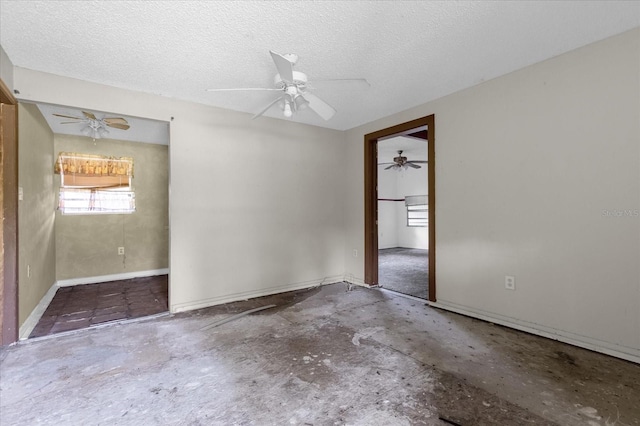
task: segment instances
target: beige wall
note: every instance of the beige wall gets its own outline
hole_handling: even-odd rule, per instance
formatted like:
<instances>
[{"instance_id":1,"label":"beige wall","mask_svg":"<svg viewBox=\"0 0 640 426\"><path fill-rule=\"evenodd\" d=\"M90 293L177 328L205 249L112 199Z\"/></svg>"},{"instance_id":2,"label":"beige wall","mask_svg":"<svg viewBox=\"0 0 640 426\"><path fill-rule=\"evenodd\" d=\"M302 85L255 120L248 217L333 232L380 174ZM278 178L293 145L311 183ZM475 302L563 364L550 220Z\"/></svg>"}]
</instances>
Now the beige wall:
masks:
<instances>
[{"instance_id":1,"label":"beige wall","mask_svg":"<svg viewBox=\"0 0 640 426\"><path fill-rule=\"evenodd\" d=\"M53 162L53 134L37 107L32 104L20 103L19 108L19 185L23 190L23 199L18 206L19 240L19 322L21 326L46 293L55 283L55 237L54 233L55 211L55 200L52 170Z\"/></svg>"},{"instance_id":2,"label":"beige wall","mask_svg":"<svg viewBox=\"0 0 640 426\"><path fill-rule=\"evenodd\" d=\"M182 110L171 126L171 273L170 302L174 310L182 310L326 282L341 280L344 269L342 250L344 245L342 208L344 172L342 150L344 140L341 132L267 118L251 121L251 115L213 109L193 104Z\"/></svg>"},{"instance_id":3,"label":"beige wall","mask_svg":"<svg viewBox=\"0 0 640 426\"><path fill-rule=\"evenodd\" d=\"M168 147L164 145L132 142L109 139L101 139L94 142L86 137L56 134L54 138L55 153L64 152L73 152L121 157L126 156L134 158L134 177L132 181L136 196L136 212L132 214L70 215L56 214L56 277L58 281L81 278L95 277L168 268ZM118 255L117 247L125 247L125 256ZM60 175L55 175L54 179L57 189L60 183Z\"/></svg>"},{"instance_id":4,"label":"beige wall","mask_svg":"<svg viewBox=\"0 0 640 426\"><path fill-rule=\"evenodd\" d=\"M588 347L621 354L640 363L640 110L640 29L636 29L370 124L348 131L346 157L350 158L345 203L346 236L345 261L347 273L363 278L363 262L351 256L352 249L363 249L363 134L435 113L437 276L437 299L441 305L473 315L529 329ZM504 275L516 276L516 291L504 290ZM627 209L632 216L614 216Z\"/></svg>"}]
</instances>

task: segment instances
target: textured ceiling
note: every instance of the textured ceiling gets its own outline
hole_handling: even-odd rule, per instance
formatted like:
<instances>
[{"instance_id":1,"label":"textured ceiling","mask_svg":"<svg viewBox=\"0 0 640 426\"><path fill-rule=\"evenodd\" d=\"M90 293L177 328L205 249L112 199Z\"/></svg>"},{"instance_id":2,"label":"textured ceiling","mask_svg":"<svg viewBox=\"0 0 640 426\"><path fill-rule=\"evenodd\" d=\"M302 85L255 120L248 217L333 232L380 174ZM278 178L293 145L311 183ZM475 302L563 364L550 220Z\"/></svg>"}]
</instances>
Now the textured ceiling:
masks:
<instances>
[{"instance_id":1,"label":"textured ceiling","mask_svg":"<svg viewBox=\"0 0 640 426\"><path fill-rule=\"evenodd\" d=\"M198 102L254 114L278 96L268 92L207 92L206 88L272 87L275 68L268 51L299 54L297 70L307 73L310 80L336 78L366 78L372 85L322 82L313 84L315 94L336 108L338 114L326 122L307 110L294 115L294 121L342 130L348 129L426 102L621 32L640 26L640 2L592 1L499 1L493 2L363 1L3 1L0 5L0 42L11 60L17 66L133 90ZM275 106L267 115L284 118Z\"/></svg>"}]
</instances>

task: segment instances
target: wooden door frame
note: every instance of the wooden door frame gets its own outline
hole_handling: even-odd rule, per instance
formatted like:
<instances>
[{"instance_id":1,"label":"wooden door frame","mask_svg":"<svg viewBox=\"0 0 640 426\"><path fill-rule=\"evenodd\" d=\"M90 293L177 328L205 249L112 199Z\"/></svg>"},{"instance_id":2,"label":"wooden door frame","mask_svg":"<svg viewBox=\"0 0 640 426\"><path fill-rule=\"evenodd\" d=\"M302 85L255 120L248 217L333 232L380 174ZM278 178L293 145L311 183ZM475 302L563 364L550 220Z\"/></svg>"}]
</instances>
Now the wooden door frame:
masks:
<instances>
[{"instance_id":1,"label":"wooden door frame","mask_svg":"<svg viewBox=\"0 0 640 426\"><path fill-rule=\"evenodd\" d=\"M0 78L0 98L2 118L3 122L0 126L2 130L1 143L1 150L2 198L1 206L2 216L2 222L0 233L0 243L2 247L0 274L1 280L0 305L2 309L0 321L0 345L4 346L16 342L18 338L19 329L18 320L18 112L17 101L13 94Z\"/></svg>"},{"instance_id":2,"label":"wooden door frame","mask_svg":"<svg viewBox=\"0 0 640 426\"><path fill-rule=\"evenodd\" d=\"M378 286L378 229L377 222L378 218L377 207L377 145L378 139L390 136L427 125L428 161L427 165L428 173L428 231L429 235L428 266L428 301L436 302L436 243L435 188L435 115L430 115L364 135L364 191L365 211L364 260L365 264L364 279L366 284Z\"/></svg>"}]
</instances>

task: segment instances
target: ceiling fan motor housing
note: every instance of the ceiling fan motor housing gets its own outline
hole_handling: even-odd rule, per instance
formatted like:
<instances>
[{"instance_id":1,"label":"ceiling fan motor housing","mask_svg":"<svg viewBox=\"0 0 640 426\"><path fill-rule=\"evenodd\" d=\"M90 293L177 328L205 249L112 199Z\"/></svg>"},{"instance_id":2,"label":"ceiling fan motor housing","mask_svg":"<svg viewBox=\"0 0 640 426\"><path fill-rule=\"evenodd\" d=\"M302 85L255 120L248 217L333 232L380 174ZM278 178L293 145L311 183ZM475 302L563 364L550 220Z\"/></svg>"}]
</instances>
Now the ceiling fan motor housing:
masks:
<instances>
[{"instance_id":1,"label":"ceiling fan motor housing","mask_svg":"<svg viewBox=\"0 0 640 426\"><path fill-rule=\"evenodd\" d=\"M398 152L398 156L396 157L394 157L394 162L398 163L400 165L404 165L407 161L407 157L402 156L402 150L401 150L399 151Z\"/></svg>"}]
</instances>

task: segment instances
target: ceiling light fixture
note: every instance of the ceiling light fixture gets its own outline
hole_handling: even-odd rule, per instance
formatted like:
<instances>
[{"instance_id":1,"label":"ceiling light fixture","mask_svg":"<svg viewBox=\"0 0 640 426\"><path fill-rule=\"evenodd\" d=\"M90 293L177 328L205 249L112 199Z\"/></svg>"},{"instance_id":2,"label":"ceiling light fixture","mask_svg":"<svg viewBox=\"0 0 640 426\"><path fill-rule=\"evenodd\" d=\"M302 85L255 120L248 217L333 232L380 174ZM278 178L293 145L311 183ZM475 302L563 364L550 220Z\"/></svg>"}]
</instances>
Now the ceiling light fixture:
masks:
<instances>
[{"instance_id":1,"label":"ceiling light fixture","mask_svg":"<svg viewBox=\"0 0 640 426\"><path fill-rule=\"evenodd\" d=\"M302 96L299 92L297 87L291 85L286 87L282 107L284 116L287 118L291 118L294 114L294 113L305 109L309 105L309 101Z\"/></svg>"},{"instance_id":2,"label":"ceiling light fixture","mask_svg":"<svg viewBox=\"0 0 640 426\"><path fill-rule=\"evenodd\" d=\"M296 95L293 99L295 106L296 111L305 109L308 105L309 101L304 98L304 97L300 95Z\"/></svg>"},{"instance_id":3,"label":"ceiling light fixture","mask_svg":"<svg viewBox=\"0 0 640 426\"><path fill-rule=\"evenodd\" d=\"M285 101L284 108L284 116L288 118L291 118L293 114L293 112L289 101Z\"/></svg>"},{"instance_id":4,"label":"ceiling light fixture","mask_svg":"<svg viewBox=\"0 0 640 426\"><path fill-rule=\"evenodd\" d=\"M96 119L89 119L86 127L81 130L83 134L90 137L94 140L103 138L107 136L109 132L106 128L105 124L100 120Z\"/></svg>"}]
</instances>

